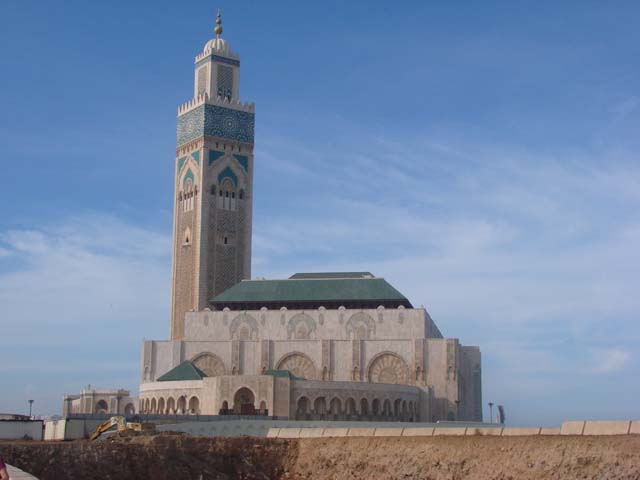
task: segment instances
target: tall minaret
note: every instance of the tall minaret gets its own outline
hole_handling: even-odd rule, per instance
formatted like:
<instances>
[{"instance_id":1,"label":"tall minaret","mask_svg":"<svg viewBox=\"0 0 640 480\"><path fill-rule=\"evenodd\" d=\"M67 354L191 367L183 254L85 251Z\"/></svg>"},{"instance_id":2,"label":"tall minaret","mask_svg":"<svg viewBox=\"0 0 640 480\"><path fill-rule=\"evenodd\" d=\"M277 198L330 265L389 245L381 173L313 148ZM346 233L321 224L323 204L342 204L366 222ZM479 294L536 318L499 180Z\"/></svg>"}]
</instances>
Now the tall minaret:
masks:
<instances>
[{"instance_id":1,"label":"tall minaret","mask_svg":"<svg viewBox=\"0 0 640 480\"><path fill-rule=\"evenodd\" d=\"M251 266L253 151L254 137L254 104L240 103L239 96L240 58L231 52L229 44L222 38L222 19L218 10L214 38L206 43L202 52L195 59L194 98L179 107L178 116L175 182L171 316L171 339L183 339L185 312L206 308L210 299L243 279L250 278Z\"/></svg>"}]
</instances>

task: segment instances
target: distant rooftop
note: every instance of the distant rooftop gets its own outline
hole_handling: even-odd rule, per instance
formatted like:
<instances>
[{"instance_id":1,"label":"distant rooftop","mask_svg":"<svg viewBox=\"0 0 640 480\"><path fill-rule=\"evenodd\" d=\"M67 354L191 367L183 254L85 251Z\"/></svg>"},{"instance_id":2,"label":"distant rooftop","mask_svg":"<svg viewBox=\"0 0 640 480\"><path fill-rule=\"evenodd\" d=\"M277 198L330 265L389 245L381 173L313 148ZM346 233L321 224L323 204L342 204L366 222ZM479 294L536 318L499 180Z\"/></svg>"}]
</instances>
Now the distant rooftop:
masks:
<instances>
[{"instance_id":1,"label":"distant rooftop","mask_svg":"<svg viewBox=\"0 0 640 480\"><path fill-rule=\"evenodd\" d=\"M357 278L375 278L373 274L369 272L313 272L309 273L296 273L288 279L334 279Z\"/></svg>"},{"instance_id":2,"label":"distant rooftop","mask_svg":"<svg viewBox=\"0 0 640 480\"><path fill-rule=\"evenodd\" d=\"M220 310L226 308L233 310L258 310L263 307L274 309L285 307L289 309L314 309L322 306L328 309L336 309L341 306L354 309L365 308L376 308L381 305L388 309L400 307L413 308L408 299L385 280L367 272L319 272L317 273L297 273L285 280L244 280L213 298L210 303L215 308Z\"/></svg>"}]
</instances>

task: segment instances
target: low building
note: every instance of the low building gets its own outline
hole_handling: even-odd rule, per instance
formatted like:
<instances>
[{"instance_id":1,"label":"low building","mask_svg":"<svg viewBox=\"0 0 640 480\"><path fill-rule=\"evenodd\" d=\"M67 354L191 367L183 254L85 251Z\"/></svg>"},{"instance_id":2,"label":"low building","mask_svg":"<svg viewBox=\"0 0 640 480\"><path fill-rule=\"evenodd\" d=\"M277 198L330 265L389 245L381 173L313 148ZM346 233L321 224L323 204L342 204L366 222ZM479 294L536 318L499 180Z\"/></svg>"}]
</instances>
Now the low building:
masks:
<instances>
[{"instance_id":1,"label":"low building","mask_svg":"<svg viewBox=\"0 0 640 480\"><path fill-rule=\"evenodd\" d=\"M65 395L63 403L63 417L67 417L71 415L104 414L132 416L138 411L138 398L131 396L129 390L117 389L83 389L79 394Z\"/></svg>"}]
</instances>

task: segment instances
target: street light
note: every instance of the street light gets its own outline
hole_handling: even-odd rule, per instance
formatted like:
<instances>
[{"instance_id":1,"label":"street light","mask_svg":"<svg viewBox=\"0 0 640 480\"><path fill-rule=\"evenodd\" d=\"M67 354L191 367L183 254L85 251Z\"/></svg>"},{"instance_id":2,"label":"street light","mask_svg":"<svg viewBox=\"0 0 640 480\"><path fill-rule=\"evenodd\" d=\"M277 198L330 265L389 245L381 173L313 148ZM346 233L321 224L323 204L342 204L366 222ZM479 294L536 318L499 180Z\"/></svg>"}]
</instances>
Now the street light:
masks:
<instances>
[{"instance_id":1,"label":"street light","mask_svg":"<svg viewBox=\"0 0 640 480\"><path fill-rule=\"evenodd\" d=\"M493 402L489 402L488 404L490 409L490 423L493 423L492 408L494 404Z\"/></svg>"},{"instance_id":2,"label":"street light","mask_svg":"<svg viewBox=\"0 0 640 480\"><path fill-rule=\"evenodd\" d=\"M32 400L31 398L29 401L28 399L29 405L29 417L33 416L32 415L32 406L34 402L33 398Z\"/></svg>"}]
</instances>

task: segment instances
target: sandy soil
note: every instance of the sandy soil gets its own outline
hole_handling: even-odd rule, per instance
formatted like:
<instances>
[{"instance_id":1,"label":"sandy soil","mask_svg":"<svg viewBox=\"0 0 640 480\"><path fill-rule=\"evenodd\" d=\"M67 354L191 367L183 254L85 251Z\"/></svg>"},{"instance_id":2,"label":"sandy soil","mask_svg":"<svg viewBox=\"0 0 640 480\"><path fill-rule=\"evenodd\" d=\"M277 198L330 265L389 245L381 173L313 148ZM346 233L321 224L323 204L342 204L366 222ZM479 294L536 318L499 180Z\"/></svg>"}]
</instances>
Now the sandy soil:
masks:
<instances>
[{"instance_id":1,"label":"sandy soil","mask_svg":"<svg viewBox=\"0 0 640 480\"><path fill-rule=\"evenodd\" d=\"M611 479L640 480L640 436L588 437L437 437L415 438L344 438L291 440L252 438L203 438L164 433L159 435L114 437L95 442L0 442L0 451L7 461L45 480L116 479L121 480L164 479L315 479L479 479Z\"/></svg>"}]
</instances>

